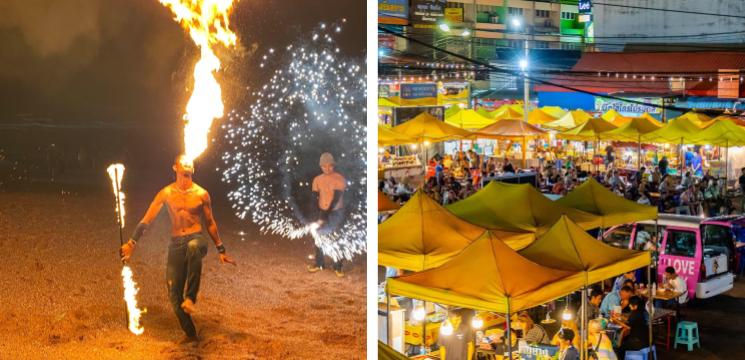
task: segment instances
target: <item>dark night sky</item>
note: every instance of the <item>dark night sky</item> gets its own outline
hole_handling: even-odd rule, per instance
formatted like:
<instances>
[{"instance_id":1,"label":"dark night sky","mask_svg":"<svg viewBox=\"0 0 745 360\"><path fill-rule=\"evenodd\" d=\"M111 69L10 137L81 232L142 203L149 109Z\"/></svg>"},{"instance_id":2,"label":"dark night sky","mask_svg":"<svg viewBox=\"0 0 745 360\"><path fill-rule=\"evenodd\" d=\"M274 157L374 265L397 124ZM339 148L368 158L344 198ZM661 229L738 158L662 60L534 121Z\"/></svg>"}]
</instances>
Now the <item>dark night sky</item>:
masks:
<instances>
[{"instance_id":1,"label":"dark night sky","mask_svg":"<svg viewBox=\"0 0 745 360\"><path fill-rule=\"evenodd\" d=\"M17 122L26 117L50 118L59 121L85 122L89 121L130 122L138 126L180 126L180 117L189 94L186 90L197 54L194 45L179 25L172 20L171 12L155 0L0 0L0 43L4 44L0 56L0 123ZM231 26L238 35L241 45L239 50L219 54L226 58L224 72L219 81L226 83L223 90L228 110L246 95L241 88L260 86L269 72L258 73L256 58L270 47L280 47L309 32L321 21L332 22L346 17L348 21L339 47L350 56L364 56L365 42L365 2L361 0L240 0L231 17Z\"/></svg>"}]
</instances>

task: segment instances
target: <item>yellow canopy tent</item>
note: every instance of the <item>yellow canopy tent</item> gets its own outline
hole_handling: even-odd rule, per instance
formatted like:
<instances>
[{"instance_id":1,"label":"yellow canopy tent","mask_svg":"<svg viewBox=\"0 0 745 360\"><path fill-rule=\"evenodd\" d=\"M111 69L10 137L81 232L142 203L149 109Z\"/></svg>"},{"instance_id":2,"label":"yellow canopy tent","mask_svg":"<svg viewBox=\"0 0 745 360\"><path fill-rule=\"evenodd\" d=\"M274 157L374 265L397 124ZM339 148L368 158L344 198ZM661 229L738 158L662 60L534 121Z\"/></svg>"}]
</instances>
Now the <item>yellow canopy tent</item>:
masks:
<instances>
[{"instance_id":1,"label":"yellow canopy tent","mask_svg":"<svg viewBox=\"0 0 745 360\"><path fill-rule=\"evenodd\" d=\"M638 117L646 118L651 121L656 122L661 126L662 126L662 123L655 117L647 112L644 112L643 114Z\"/></svg>"},{"instance_id":2,"label":"yellow canopy tent","mask_svg":"<svg viewBox=\"0 0 745 360\"><path fill-rule=\"evenodd\" d=\"M541 108L537 108L530 111L528 115L528 123L534 125L538 125L557 120L558 118L546 112Z\"/></svg>"},{"instance_id":3,"label":"yellow canopy tent","mask_svg":"<svg viewBox=\"0 0 745 360\"><path fill-rule=\"evenodd\" d=\"M417 141L407 135L401 134L382 124L378 124L378 146L389 146L409 144L417 143Z\"/></svg>"},{"instance_id":4,"label":"yellow canopy tent","mask_svg":"<svg viewBox=\"0 0 745 360\"><path fill-rule=\"evenodd\" d=\"M526 166L527 140L546 135L546 132L536 127L521 120L515 119L504 119L473 132L472 137L479 138L502 140L520 140L522 148L522 167L525 168Z\"/></svg>"},{"instance_id":5,"label":"yellow canopy tent","mask_svg":"<svg viewBox=\"0 0 745 360\"><path fill-rule=\"evenodd\" d=\"M585 272L586 277L584 285L590 285L609 278L650 265L651 259L650 252L616 248L594 238L565 216L562 216L546 233L537 239L527 247L517 252L522 256L538 264L551 268L576 272Z\"/></svg>"},{"instance_id":6,"label":"yellow canopy tent","mask_svg":"<svg viewBox=\"0 0 745 360\"><path fill-rule=\"evenodd\" d=\"M745 129L739 126L733 121L729 119L719 119L710 123L710 125L694 135L691 143L702 145L713 145L729 147L734 146L741 146L745 145Z\"/></svg>"},{"instance_id":7,"label":"yellow canopy tent","mask_svg":"<svg viewBox=\"0 0 745 360\"><path fill-rule=\"evenodd\" d=\"M497 119L516 118L523 118L524 114L524 110L522 105L512 104L506 104L501 106L491 113L493 118Z\"/></svg>"},{"instance_id":8,"label":"yellow canopy tent","mask_svg":"<svg viewBox=\"0 0 745 360\"><path fill-rule=\"evenodd\" d=\"M600 227L601 222L599 217L576 209L566 207L549 199L529 184L510 184L493 181L474 194L456 203L446 206L447 209L460 218L485 228L516 232L527 232L534 233L539 236L558 220L561 215L565 214L586 230Z\"/></svg>"},{"instance_id":9,"label":"yellow canopy tent","mask_svg":"<svg viewBox=\"0 0 745 360\"><path fill-rule=\"evenodd\" d=\"M659 129L642 135L641 141L645 143L661 143L678 144L687 143L693 140L697 133L701 131L702 127L702 123L698 121L689 119L688 117L682 116L670 120L666 125Z\"/></svg>"},{"instance_id":10,"label":"yellow canopy tent","mask_svg":"<svg viewBox=\"0 0 745 360\"><path fill-rule=\"evenodd\" d=\"M451 125L464 129L476 129L484 127L491 124L495 122L496 120L483 116L474 110L470 109L462 109L447 117L446 115L445 122Z\"/></svg>"},{"instance_id":11,"label":"yellow canopy tent","mask_svg":"<svg viewBox=\"0 0 745 360\"><path fill-rule=\"evenodd\" d=\"M636 118L632 118L624 125L616 129L606 132L600 134L599 138L603 140L630 141L634 141L638 143L637 152L637 167L641 169L641 139L643 135L659 129L663 126L663 125L653 118L649 117L638 117Z\"/></svg>"},{"instance_id":12,"label":"yellow canopy tent","mask_svg":"<svg viewBox=\"0 0 745 360\"><path fill-rule=\"evenodd\" d=\"M557 106L545 106L540 108L542 111L557 119L561 117L567 113L567 111Z\"/></svg>"},{"instance_id":13,"label":"yellow canopy tent","mask_svg":"<svg viewBox=\"0 0 745 360\"><path fill-rule=\"evenodd\" d=\"M617 117L622 117L622 115L614 109L610 109L601 115L600 117L605 120L609 122L611 122Z\"/></svg>"},{"instance_id":14,"label":"yellow canopy tent","mask_svg":"<svg viewBox=\"0 0 745 360\"><path fill-rule=\"evenodd\" d=\"M445 110L444 117L447 118L461 111L462 109L461 107L457 105L454 105Z\"/></svg>"},{"instance_id":15,"label":"yellow canopy tent","mask_svg":"<svg viewBox=\"0 0 745 360\"><path fill-rule=\"evenodd\" d=\"M573 128L589 120L592 116L580 109L576 109L568 112L557 120L543 124L543 126L548 128L560 130Z\"/></svg>"},{"instance_id":16,"label":"yellow canopy tent","mask_svg":"<svg viewBox=\"0 0 745 360\"><path fill-rule=\"evenodd\" d=\"M704 127L711 121L710 117L704 114L691 111L688 112L678 117L679 118L685 118L691 121L700 127Z\"/></svg>"},{"instance_id":17,"label":"yellow canopy tent","mask_svg":"<svg viewBox=\"0 0 745 360\"><path fill-rule=\"evenodd\" d=\"M393 211L398 210L400 207L397 203L393 201L381 191L378 191L378 212L382 212Z\"/></svg>"},{"instance_id":18,"label":"yellow canopy tent","mask_svg":"<svg viewBox=\"0 0 745 360\"><path fill-rule=\"evenodd\" d=\"M557 134L557 138L571 140L597 140L602 133L616 129L616 126L600 118L590 118L585 122L575 127Z\"/></svg>"},{"instance_id":19,"label":"yellow canopy tent","mask_svg":"<svg viewBox=\"0 0 745 360\"><path fill-rule=\"evenodd\" d=\"M718 121L727 120L732 122L736 125L741 127L745 127L745 119L744 119L737 117L726 115L720 115L710 121L711 125L712 124Z\"/></svg>"},{"instance_id":20,"label":"yellow canopy tent","mask_svg":"<svg viewBox=\"0 0 745 360\"><path fill-rule=\"evenodd\" d=\"M378 98L378 106L381 107L397 107L401 105L393 101L388 98Z\"/></svg>"},{"instance_id":21,"label":"yellow canopy tent","mask_svg":"<svg viewBox=\"0 0 745 360\"><path fill-rule=\"evenodd\" d=\"M492 112L489 111L482 107L479 108L474 111L483 116L488 118L493 119Z\"/></svg>"},{"instance_id":22,"label":"yellow canopy tent","mask_svg":"<svg viewBox=\"0 0 745 360\"><path fill-rule=\"evenodd\" d=\"M378 226L378 264L413 271L419 271L441 265L486 231L485 229L458 218L426 195L420 190L415 193L410 200L388 219ZM494 235L512 246L523 247L533 240L533 235L528 233L513 233L496 231Z\"/></svg>"},{"instance_id":23,"label":"yellow canopy tent","mask_svg":"<svg viewBox=\"0 0 745 360\"><path fill-rule=\"evenodd\" d=\"M568 294L582 287L585 281L583 273L553 269L539 265L521 256L488 231L445 264L435 268L412 274L388 279L386 285L387 293L458 307L509 314L537 306Z\"/></svg>"},{"instance_id":24,"label":"yellow canopy tent","mask_svg":"<svg viewBox=\"0 0 745 360\"><path fill-rule=\"evenodd\" d=\"M601 227L606 228L616 225L630 223L638 221L657 219L657 207L642 205L618 196L590 177L584 182L564 196L555 201L564 206L586 212L598 216L601 220Z\"/></svg>"},{"instance_id":25,"label":"yellow canopy tent","mask_svg":"<svg viewBox=\"0 0 745 360\"><path fill-rule=\"evenodd\" d=\"M414 139L418 143L443 141L459 139L469 136L470 132L448 124L438 119L426 112L424 112L407 121L392 128L393 131L407 136Z\"/></svg>"}]
</instances>

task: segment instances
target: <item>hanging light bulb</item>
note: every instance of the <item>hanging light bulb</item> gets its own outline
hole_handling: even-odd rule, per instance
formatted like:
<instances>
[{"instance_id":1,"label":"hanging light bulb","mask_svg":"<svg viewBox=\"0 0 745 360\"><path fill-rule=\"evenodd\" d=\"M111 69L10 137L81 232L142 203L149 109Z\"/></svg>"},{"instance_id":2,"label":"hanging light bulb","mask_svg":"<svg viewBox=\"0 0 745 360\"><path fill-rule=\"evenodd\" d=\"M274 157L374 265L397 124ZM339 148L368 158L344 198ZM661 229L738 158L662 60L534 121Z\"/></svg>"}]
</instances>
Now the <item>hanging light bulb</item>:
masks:
<instances>
[{"instance_id":1,"label":"hanging light bulb","mask_svg":"<svg viewBox=\"0 0 745 360\"><path fill-rule=\"evenodd\" d=\"M444 336L449 336L453 334L454 330L453 326L450 320L446 319L443 323L440 328L440 334Z\"/></svg>"},{"instance_id":2,"label":"hanging light bulb","mask_svg":"<svg viewBox=\"0 0 745 360\"><path fill-rule=\"evenodd\" d=\"M417 321L421 321L425 319L425 315L426 315L424 307L421 304L416 306L412 313L412 315L413 319ZM415 148L415 145L412 145L412 148Z\"/></svg>"},{"instance_id":3,"label":"hanging light bulb","mask_svg":"<svg viewBox=\"0 0 745 360\"><path fill-rule=\"evenodd\" d=\"M472 328L477 329L479 329L483 327L484 323L483 319L482 319L477 315L472 318L471 324Z\"/></svg>"},{"instance_id":4,"label":"hanging light bulb","mask_svg":"<svg viewBox=\"0 0 745 360\"><path fill-rule=\"evenodd\" d=\"M568 321L572 320L572 316L571 312L569 312L568 308L565 308L564 312L562 314L562 320L567 321Z\"/></svg>"}]
</instances>

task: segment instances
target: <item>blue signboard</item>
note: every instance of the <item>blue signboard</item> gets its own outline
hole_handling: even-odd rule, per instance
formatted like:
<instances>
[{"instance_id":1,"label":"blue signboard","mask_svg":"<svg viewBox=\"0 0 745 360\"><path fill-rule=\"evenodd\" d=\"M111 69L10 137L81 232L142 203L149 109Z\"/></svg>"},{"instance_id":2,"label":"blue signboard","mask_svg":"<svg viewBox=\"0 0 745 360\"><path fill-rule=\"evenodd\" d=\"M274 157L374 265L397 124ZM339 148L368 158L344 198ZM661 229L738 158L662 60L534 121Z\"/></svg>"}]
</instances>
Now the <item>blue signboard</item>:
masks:
<instances>
[{"instance_id":1,"label":"blue signboard","mask_svg":"<svg viewBox=\"0 0 745 360\"><path fill-rule=\"evenodd\" d=\"M592 7L592 0L579 0L578 3L578 13L583 14L587 14L591 13Z\"/></svg>"},{"instance_id":2,"label":"blue signboard","mask_svg":"<svg viewBox=\"0 0 745 360\"><path fill-rule=\"evenodd\" d=\"M403 99L437 98L437 85L434 83L409 83L407 84L400 84L400 97Z\"/></svg>"},{"instance_id":3,"label":"blue signboard","mask_svg":"<svg viewBox=\"0 0 745 360\"><path fill-rule=\"evenodd\" d=\"M408 0L378 0L378 16L383 17L388 17L404 19L408 19L409 13L409 4Z\"/></svg>"}]
</instances>

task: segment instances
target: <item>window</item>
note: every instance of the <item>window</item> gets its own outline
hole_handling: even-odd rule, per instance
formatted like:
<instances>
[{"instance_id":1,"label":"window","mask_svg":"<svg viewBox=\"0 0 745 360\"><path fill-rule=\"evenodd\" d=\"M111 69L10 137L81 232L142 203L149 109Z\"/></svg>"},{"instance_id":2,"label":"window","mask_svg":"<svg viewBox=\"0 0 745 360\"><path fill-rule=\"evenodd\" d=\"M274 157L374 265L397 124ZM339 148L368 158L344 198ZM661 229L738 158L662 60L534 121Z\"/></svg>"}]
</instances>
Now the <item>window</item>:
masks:
<instances>
[{"instance_id":1,"label":"window","mask_svg":"<svg viewBox=\"0 0 745 360\"><path fill-rule=\"evenodd\" d=\"M725 254L730 258L733 249L732 248L734 244L733 237L729 227L725 226L709 224L710 225L704 225L704 238L703 240L705 253L713 252Z\"/></svg>"},{"instance_id":2,"label":"window","mask_svg":"<svg viewBox=\"0 0 745 360\"><path fill-rule=\"evenodd\" d=\"M545 41L534 41L533 43L535 44L532 46L536 49L545 49L549 48L549 43Z\"/></svg>"},{"instance_id":3,"label":"window","mask_svg":"<svg viewBox=\"0 0 745 360\"><path fill-rule=\"evenodd\" d=\"M547 10L535 10L535 16L541 18L549 18L550 16L550 12Z\"/></svg>"},{"instance_id":4,"label":"window","mask_svg":"<svg viewBox=\"0 0 745 360\"><path fill-rule=\"evenodd\" d=\"M694 257L696 250L696 233L688 231L672 230L674 231L668 231L668 235L665 250L666 255L689 257Z\"/></svg>"},{"instance_id":5,"label":"window","mask_svg":"<svg viewBox=\"0 0 745 360\"><path fill-rule=\"evenodd\" d=\"M520 8L508 7L508 13L509 15L522 16L523 14L523 8Z\"/></svg>"},{"instance_id":6,"label":"window","mask_svg":"<svg viewBox=\"0 0 745 360\"><path fill-rule=\"evenodd\" d=\"M609 233L603 237L603 242L609 245L620 248L628 249L631 233L632 225L623 225L614 229Z\"/></svg>"},{"instance_id":7,"label":"window","mask_svg":"<svg viewBox=\"0 0 745 360\"><path fill-rule=\"evenodd\" d=\"M577 13L567 12L561 12L561 19L564 20L576 20L577 18Z\"/></svg>"}]
</instances>

